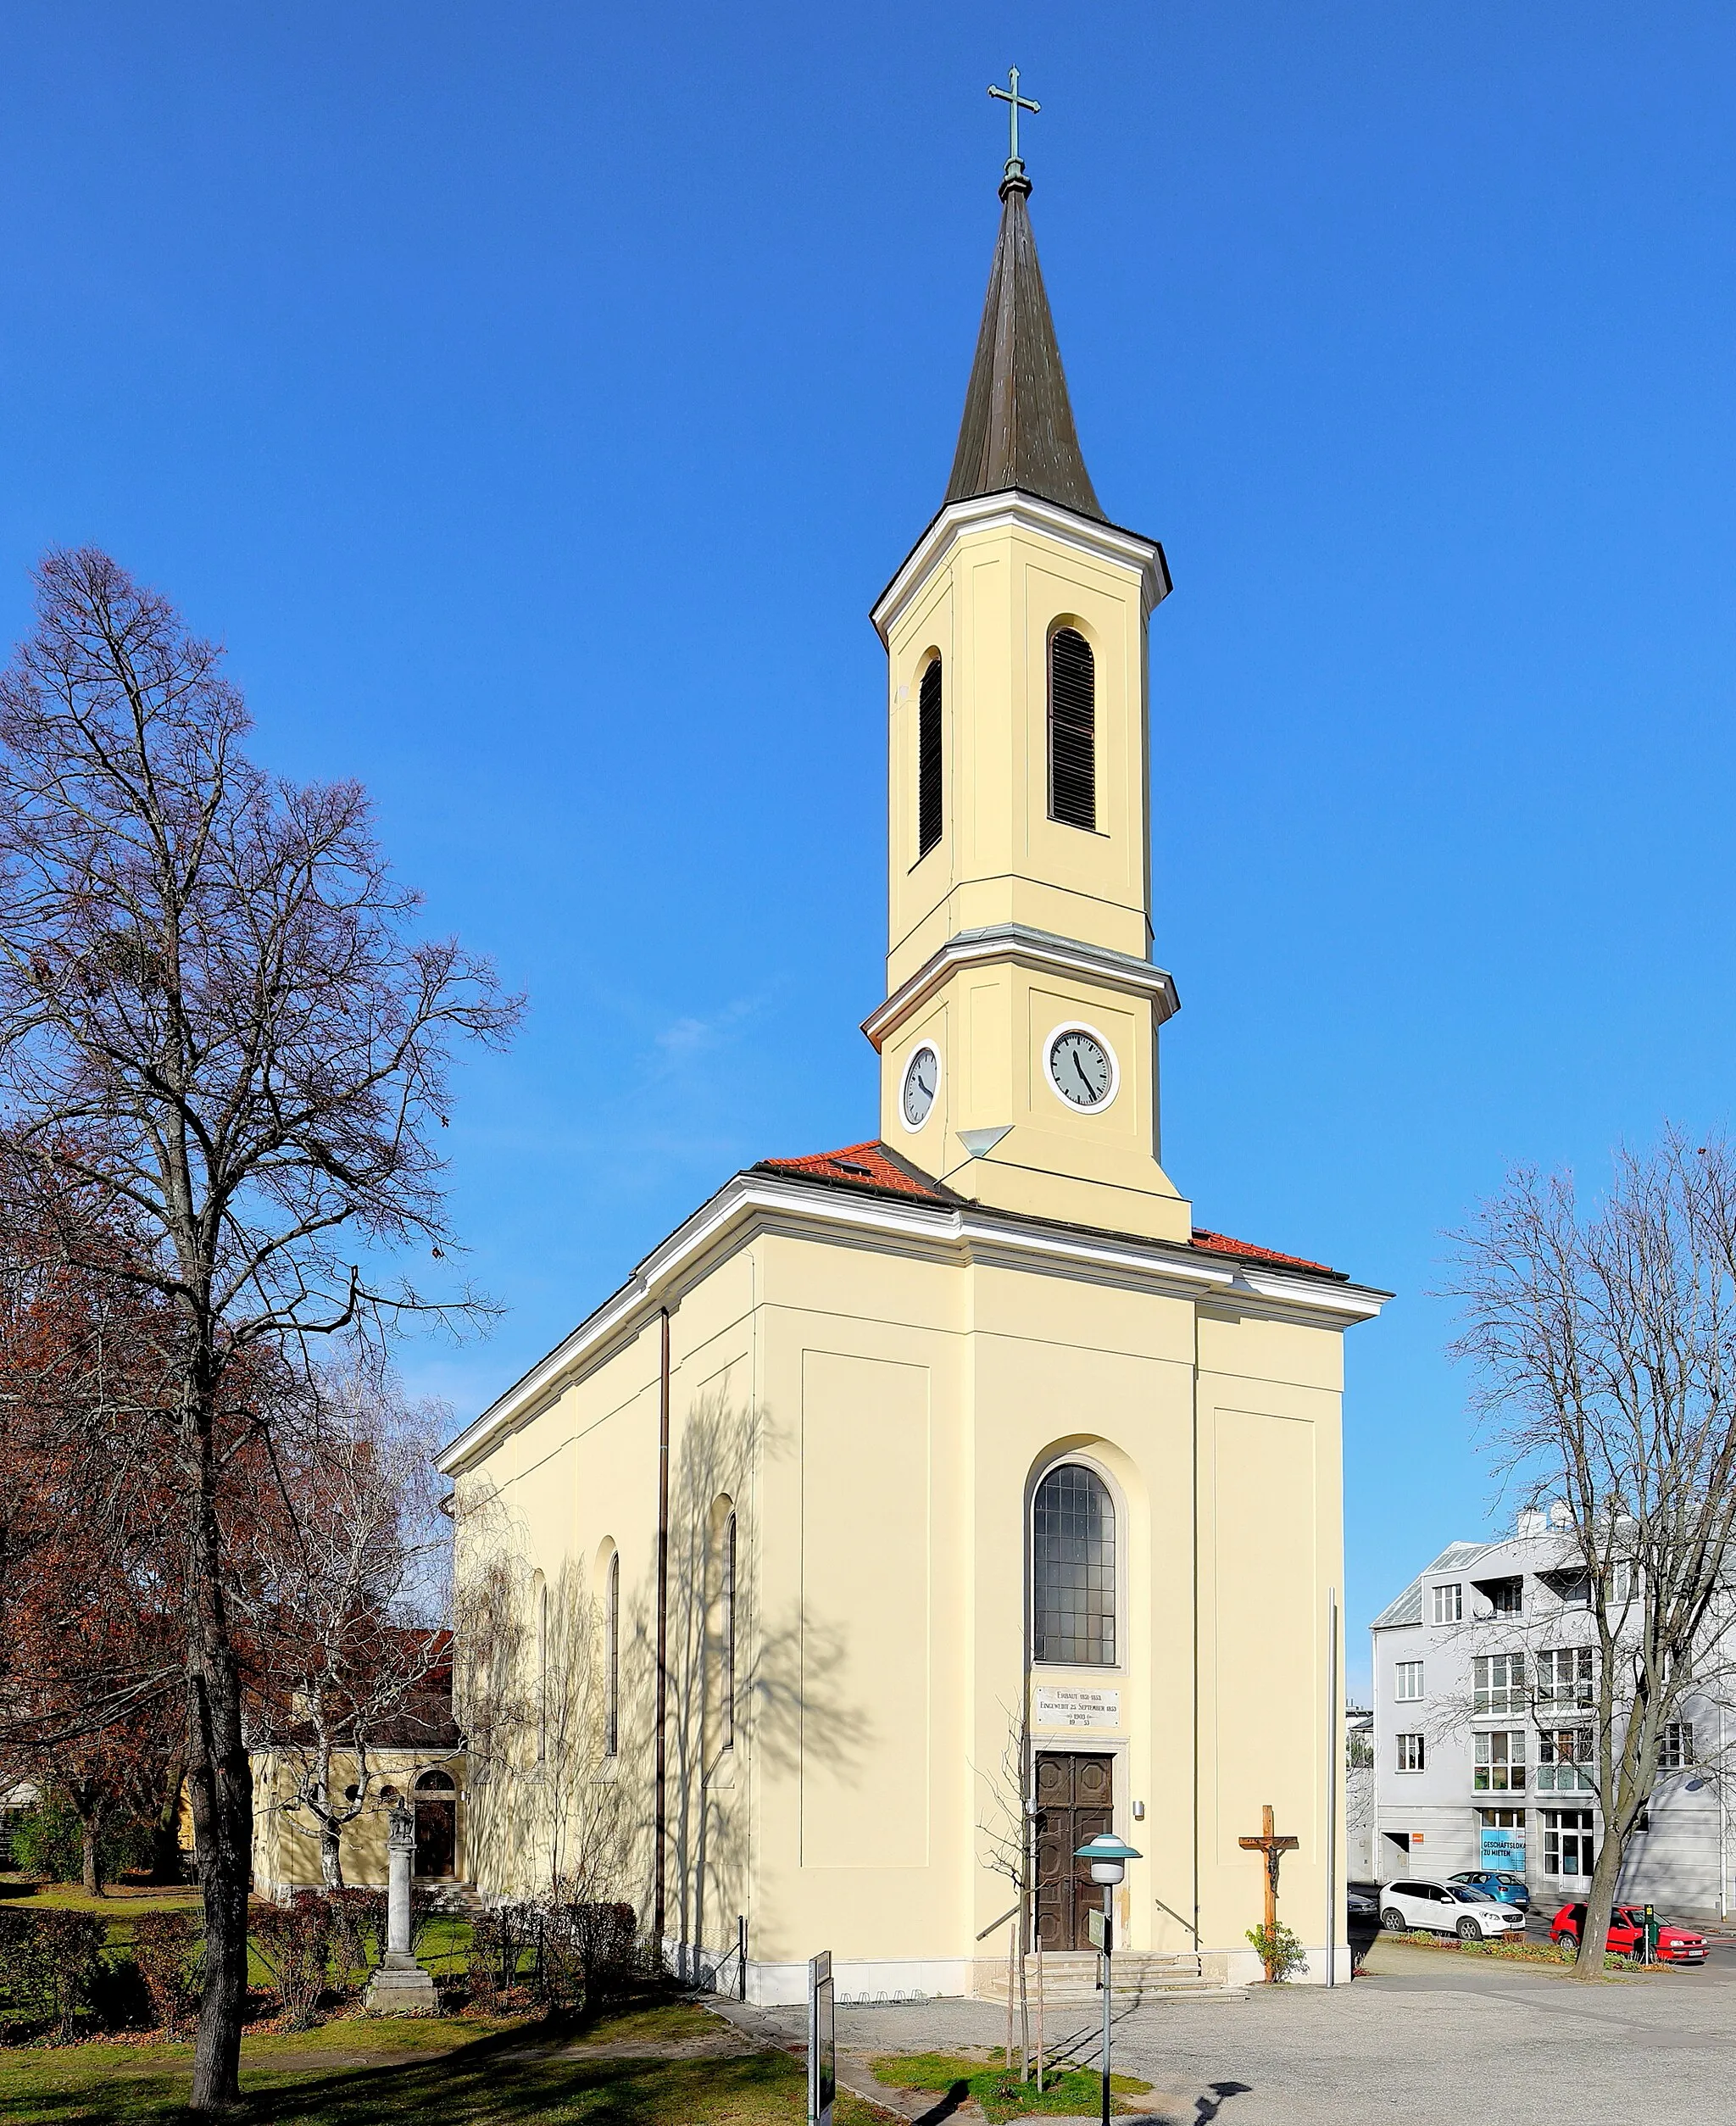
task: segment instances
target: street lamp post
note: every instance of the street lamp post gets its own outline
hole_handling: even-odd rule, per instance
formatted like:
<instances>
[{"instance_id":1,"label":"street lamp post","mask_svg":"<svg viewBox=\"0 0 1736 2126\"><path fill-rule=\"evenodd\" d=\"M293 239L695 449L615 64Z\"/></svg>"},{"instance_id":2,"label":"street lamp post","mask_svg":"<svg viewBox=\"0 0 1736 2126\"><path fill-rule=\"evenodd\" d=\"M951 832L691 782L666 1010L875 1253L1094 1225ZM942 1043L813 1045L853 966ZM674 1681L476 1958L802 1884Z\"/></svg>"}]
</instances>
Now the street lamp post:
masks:
<instances>
[{"instance_id":1,"label":"street lamp post","mask_svg":"<svg viewBox=\"0 0 1736 2126\"><path fill-rule=\"evenodd\" d=\"M1113 1895L1115 1887L1123 1881L1127 1861L1143 1857L1137 1851L1110 1834L1097 1835L1075 1851L1075 1859L1088 1861L1092 1881L1104 1887L1104 1908L1100 1918L1104 2016L1101 2082L1101 2126L1109 2126L1110 2113L1111 2025L1112 2007Z\"/></svg>"}]
</instances>

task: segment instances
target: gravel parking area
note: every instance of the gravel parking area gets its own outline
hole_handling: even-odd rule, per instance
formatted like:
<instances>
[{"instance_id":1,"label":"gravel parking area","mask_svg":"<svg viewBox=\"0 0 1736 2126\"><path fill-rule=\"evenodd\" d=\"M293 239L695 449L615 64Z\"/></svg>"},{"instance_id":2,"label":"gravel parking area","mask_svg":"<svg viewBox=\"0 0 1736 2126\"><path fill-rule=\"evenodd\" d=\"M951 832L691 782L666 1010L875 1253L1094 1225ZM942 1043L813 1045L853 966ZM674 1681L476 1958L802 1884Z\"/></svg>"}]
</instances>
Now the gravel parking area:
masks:
<instances>
[{"instance_id":1,"label":"gravel parking area","mask_svg":"<svg viewBox=\"0 0 1736 2126\"><path fill-rule=\"evenodd\" d=\"M1732 2073L1731 2030L1736 2023L1736 1942L1718 1942L1705 1967L1577 1984L1561 1968L1510 1964L1381 1940L1371 1951L1365 1975L1332 1994L1316 1988L1254 1989L1246 2001L1180 2000L1127 2010L1116 2025L1116 2065L1154 2083L1157 2117L1177 2126L1342 2126L1397 2118L1407 2126L1462 2126L1468 2117L1512 2126L1559 2126L1562 2118L1616 2122L1667 2114L1704 2126L1736 2126L1736 2076ZM949 2000L912 2006L839 2009L839 2048L860 2055L999 2044L1005 2012L990 2004ZM1094 2059L1094 2019L1077 2011L1066 2026ZM783 2010L762 2019L799 2040L804 2015Z\"/></svg>"}]
</instances>

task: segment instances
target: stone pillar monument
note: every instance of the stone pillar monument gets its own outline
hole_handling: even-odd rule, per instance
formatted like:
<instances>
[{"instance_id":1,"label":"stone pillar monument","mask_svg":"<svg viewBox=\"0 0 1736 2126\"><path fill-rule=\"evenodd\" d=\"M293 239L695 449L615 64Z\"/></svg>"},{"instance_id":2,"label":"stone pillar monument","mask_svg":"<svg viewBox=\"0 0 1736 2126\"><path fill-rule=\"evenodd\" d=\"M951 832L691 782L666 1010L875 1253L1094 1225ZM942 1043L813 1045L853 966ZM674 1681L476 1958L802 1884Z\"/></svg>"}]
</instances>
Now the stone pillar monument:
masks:
<instances>
[{"instance_id":1,"label":"stone pillar monument","mask_svg":"<svg viewBox=\"0 0 1736 2126\"><path fill-rule=\"evenodd\" d=\"M370 1985L365 2006L370 2012L389 2014L434 2014L438 2009L432 1977L420 1967L410 1952L410 1892L415 1850L414 1811L398 1802L390 1810L388 1838L388 1890L386 1953Z\"/></svg>"}]
</instances>

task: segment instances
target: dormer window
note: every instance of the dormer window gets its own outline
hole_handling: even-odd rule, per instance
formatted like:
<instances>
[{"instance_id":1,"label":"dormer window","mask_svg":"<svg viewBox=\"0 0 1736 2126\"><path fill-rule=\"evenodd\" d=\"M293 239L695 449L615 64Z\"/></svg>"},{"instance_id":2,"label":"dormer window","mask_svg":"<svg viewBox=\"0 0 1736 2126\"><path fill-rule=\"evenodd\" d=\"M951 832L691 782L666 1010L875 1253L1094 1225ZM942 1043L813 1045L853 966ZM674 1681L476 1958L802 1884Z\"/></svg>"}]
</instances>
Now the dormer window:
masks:
<instances>
[{"instance_id":1,"label":"dormer window","mask_svg":"<svg viewBox=\"0 0 1736 2126\"><path fill-rule=\"evenodd\" d=\"M1057 628L1049 643L1049 815L1054 821L1093 832L1096 826L1094 659L1088 643L1075 628Z\"/></svg>"},{"instance_id":2,"label":"dormer window","mask_svg":"<svg viewBox=\"0 0 1736 2126\"><path fill-rule=\"evenodd\" d=\"M943 807L942 663L938 655L924 668L919 688L917 765L918 860L942 838Z\"/></svg>"}]
</instances>

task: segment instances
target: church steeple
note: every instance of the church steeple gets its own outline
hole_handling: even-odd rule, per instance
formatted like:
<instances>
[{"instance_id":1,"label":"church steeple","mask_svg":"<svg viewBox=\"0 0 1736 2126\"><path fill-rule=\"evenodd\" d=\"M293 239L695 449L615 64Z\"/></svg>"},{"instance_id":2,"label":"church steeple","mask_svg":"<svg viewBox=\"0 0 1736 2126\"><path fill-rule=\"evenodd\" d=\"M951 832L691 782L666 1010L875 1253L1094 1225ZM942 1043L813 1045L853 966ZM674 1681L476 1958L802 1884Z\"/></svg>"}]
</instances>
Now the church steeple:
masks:
<instances>
[{"instance_id":1,"label":"church steeple","mask_svg":"<svg viewBox=\"0 0 1736 2126\"><path fill-rule=\"evenodd\" d=\"M1027 203L1032 187L1021 164L1011 160L999 189L1003 211L946 501L947 504L1013 488L1101 521L1105 520L1081 452Z\"/></svg>"},{"instance_id":2,"label":"church steeple","mask_svg":"<svg viewBox=\"0 0 1736 2126\"><path fill-rule=\"evenodd\" d=\"M1083 462L1027 213L1029 188L1014 130L1000 192L1003 214L947 500L873 609L888 659L889 815L887 994L863 1029L882 1055L882 1138L902 1157L961 1195L1033 1216L1186 1243L1191 1213L1159 1162L1158 1027L1177 1007L1171 977L1151 963L1147 619L1171 587L1160 547L1106 521ZM1010 127L1036 104L1018 93L1017 75L989 93L1009 104Z\"/></svg>"}]
</instances>

